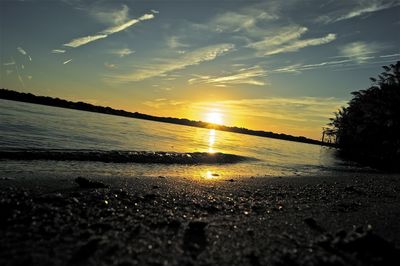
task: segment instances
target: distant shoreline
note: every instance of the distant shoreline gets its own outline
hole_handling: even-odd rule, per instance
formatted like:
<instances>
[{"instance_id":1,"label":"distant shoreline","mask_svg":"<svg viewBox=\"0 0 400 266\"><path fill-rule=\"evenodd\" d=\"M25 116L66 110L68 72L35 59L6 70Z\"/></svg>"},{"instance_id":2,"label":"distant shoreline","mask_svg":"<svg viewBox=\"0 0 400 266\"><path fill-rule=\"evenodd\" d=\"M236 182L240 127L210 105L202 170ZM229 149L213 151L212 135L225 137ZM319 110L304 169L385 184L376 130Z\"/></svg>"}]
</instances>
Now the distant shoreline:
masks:
<instances>
[{"instance_id":1,"label":"distant shoreline","mask_svg":"<svg viewBox=\"0 0 400 266\"><path fill-rule=\"evenodd\" d=\"M0 99L10 100L35 104L71 109L119 116L167 123L202 128L213 129L235 133L271 138L304 143L327 146L334 147L332 143L327 143L301 136L295 136L258 130L252 130L245 128L225 126L201 121L195 121L183 118L163 117L154 116L135 112L130 112L123 110L119 110L108 107L98 106L82 102L74 102L61 99L44 96L39 96L29 93L25 93L4 89L0 89Z\"/></svg>"}]
</instances>

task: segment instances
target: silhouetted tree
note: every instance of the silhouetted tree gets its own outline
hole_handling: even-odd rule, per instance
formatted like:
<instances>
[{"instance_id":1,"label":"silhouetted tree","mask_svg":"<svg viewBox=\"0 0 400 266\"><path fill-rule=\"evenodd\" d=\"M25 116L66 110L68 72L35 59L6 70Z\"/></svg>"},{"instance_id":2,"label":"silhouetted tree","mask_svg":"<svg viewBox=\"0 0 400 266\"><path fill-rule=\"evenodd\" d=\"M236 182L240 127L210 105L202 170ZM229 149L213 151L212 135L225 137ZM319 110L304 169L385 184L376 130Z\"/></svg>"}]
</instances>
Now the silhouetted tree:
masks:
<instances>
[{"instance_id":1,"label":"silhouetted tree","mask_svg":"<svg viewBox=\"0 0 400 266\"><path fill-rule=\"evenodd\" d=\"M396 63L389 66L383 66L384 72L377 76L379 78L370 78L373 83L368 89L352 92L353 97L347 107L343 107L335 113L335 117L330 119L329 127L325 131L325 135L334 136L337 145L344 153L381 167L395 168L400 169L400 60Z\"/></svg>"}]
</instances>

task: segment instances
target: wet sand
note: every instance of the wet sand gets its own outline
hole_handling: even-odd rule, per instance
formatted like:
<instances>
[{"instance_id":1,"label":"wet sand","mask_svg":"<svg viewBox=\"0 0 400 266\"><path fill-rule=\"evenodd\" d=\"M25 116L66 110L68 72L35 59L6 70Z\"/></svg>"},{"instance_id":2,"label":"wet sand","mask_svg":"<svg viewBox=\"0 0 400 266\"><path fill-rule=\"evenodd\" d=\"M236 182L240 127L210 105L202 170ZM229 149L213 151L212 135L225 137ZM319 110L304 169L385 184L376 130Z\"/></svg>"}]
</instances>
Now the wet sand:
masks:
<instances>
[{"instance_id":1,"label":"wet sand","mask_svg":"<svg viewBox=\"0 0 400 266\"><path fill-rule=\"evenodd\" d=\"M330 176L229 179L217 177L211 180L180 179L167 177L141 178L98 178L94 176L84 177L107 186L103 188L90 188L99 184L75 182L73 178L27 174L14 178L0 177L0 265L253 265L396 265L400 259L400 175L361 173L337 173Z\"/></svg>"}]
</instances>

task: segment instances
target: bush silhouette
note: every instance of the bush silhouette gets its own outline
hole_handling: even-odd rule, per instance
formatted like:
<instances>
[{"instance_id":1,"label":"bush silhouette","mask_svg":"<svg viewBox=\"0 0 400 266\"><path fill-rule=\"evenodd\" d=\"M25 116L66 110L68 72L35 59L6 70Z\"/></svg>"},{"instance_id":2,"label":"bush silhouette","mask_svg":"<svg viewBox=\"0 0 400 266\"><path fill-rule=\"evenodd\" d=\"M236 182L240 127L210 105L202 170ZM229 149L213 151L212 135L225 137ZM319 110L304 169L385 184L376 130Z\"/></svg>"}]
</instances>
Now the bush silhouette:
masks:
<instances>
[{"instance_id":1,"label":"bush silhouette","mask_svg":"<svg viewBox=\"0 0 400 266\"><path fill-rule=\"evenodd\" d=\"M384 72L377 76L379 78L370 78L373 83L368 89L352 92L353 97L347 107L343 107L337 111L329 124L329 128L325 130L325 134L334 139L342 154L349 156L354 159L379 167L391 170L400 170L400 60L396 63L389 66L383 66Z\"/></svg>"}]
</instances>

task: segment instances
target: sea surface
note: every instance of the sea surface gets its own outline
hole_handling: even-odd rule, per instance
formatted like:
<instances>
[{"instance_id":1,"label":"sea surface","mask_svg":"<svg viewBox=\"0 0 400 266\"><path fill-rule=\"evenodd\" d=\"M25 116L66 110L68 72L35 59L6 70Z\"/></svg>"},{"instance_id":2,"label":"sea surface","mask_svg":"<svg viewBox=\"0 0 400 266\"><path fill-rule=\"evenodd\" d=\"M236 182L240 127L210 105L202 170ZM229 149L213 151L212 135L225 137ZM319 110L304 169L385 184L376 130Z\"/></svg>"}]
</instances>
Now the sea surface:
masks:
<instances>
[{"instance_id":1,"label":"sea surface","mask_svg":"<svg viewBox=\"0 0 400 266\"><path fill-rule=\"evenodd\" d=\"M337 173L341 171L359 171L364 169L335 157L335 149L314 145L213 130L136 119L89 112L4 100L0 100L0 151L3 157L0 161L0 172L7 176L16 176L20 173L33 173L37 175L51 172L66 175L130 176L135 177L158 176L169 176L202 179L235 178L258 176L298 176ZM17 154L16 158L8 154Z\"/></svg>"}]
</instances>

